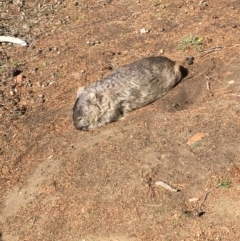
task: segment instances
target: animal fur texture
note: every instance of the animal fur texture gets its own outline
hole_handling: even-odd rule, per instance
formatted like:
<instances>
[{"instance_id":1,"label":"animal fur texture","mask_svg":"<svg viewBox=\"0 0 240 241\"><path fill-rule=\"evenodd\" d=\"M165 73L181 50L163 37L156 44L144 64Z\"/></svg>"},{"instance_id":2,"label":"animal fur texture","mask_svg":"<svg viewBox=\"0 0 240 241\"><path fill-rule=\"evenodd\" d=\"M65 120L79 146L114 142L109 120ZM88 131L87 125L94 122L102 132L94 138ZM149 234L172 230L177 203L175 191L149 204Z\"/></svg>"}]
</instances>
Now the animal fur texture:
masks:
<instances>
[{"instance_id":1,"label":"animal fur texture","mask_svg":"<svg viewBox=\"0 0 240 241\"><path fill-rule=\"evenodd\" d=\"M103 79L92 83L88 86L79 88L73 110L73 123L77 130L87 130L105 125L111 122L116 121L127 114L127 113L139 108L143 107L155 101L165 95L181 81L188 73L187 69L167 58L162 56L157 57L147 57L121 67Z\"/></svg>"}]
</instances>

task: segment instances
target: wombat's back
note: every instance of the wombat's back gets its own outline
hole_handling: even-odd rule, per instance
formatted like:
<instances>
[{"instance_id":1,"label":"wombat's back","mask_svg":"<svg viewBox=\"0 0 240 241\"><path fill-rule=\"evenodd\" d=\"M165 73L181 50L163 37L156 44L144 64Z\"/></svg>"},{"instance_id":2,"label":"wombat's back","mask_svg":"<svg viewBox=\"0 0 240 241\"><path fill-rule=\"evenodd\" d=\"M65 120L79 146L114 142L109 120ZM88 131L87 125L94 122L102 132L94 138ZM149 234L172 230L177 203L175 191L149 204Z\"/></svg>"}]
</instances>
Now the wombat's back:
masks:
<instances>
[{"instance_id":1,"label":"wombat's back","mask_svg":"<svg viewBox=\"0 0 240 241\"><path fill-rule=\"evenodd\" d=\"M156 78L164 80L169 83L169 78L174 77L174 80L182 77L181 73L179 69L179 65L174 62L166 57L162 56L155 57L150 57L144 58L129 64L123 66L119 68L109 75L103 79L99 81L94 82L87 87L88 88L98 87L101 89L115 87L116 85L121 86L125 86L134 84L138 86L144 85L148 85L150 81Z\"/></svg>"},{"instance_id":2,"label":"wombat's back","mask_svg":"<svg viewBox=\"0 0 240 241\"><path fill-rule=\"evenodd\" d=\"M180 82L181 80L188 73L184 73L184 68L177 64L173 61L163 56L156 57L150 57L141 59L133 63L125 65L121 67L117 70L102 80L96 82L89 86L91 89L94 85L99 92L107 92L114 99L121 101L125 108L124 112L131 111L135 109L140 108L158 99L166 94L170 90Z\"/></svg>"}]
</instances>

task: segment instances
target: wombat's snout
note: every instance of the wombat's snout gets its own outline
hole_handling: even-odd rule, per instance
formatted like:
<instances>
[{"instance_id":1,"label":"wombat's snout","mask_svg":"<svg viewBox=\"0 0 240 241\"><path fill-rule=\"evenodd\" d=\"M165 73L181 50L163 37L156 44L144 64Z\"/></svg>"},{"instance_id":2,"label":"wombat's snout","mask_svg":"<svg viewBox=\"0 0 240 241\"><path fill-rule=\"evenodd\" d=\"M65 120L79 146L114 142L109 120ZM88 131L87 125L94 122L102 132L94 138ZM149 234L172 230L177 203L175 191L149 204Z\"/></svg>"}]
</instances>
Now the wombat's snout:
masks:
<instances>
[{"instance_id":1,"label":"wombat's snout","mask_svg":"<svg viewBox=\"0 0 240 241\"><path fill-rule=\"evenodd\" d=\"M85 125L85 126L81 124L81 122L82 118L74 115L73 113L73 123L75 127L77 130L81 130L88 131L89 129L87 125Z\"/></svg>"},{"instance_id":2,"label":"wombat's snout","mask_svg":"<svg viewBox=\"0 0 240 241\"><path fill-rule=\"evenodd\" d=\"M88 129L89 131L88 126L84 126L74 125L77 130L78 130L88 131Z\"/></svg>"},{"instance_id":3,"label":"wombat's snout","mask_svg":"<svg viewBox=\"0 0 240 241\"><path fill-rule=\"evenodd\" d=\"M82 119L83 113L82 108L80 108L79 103L79 98L77 98L74 105L73 110L73 124L77 130L88 130L88 126L87 125L83 125L83 117Z\"/></svg>"},{"instance_id":4,"label":"wombat's snout","mask_svg":"<svg viewBox=\"0 0 240 241\"><path fill-rule=\"evenodd\" d=\"M73 112L73 125L74 125L76 129L81 130L82 129L82 125L81 127L79 120L80 121L76 115L77 114Z\"/></svg>"}]
</instances>

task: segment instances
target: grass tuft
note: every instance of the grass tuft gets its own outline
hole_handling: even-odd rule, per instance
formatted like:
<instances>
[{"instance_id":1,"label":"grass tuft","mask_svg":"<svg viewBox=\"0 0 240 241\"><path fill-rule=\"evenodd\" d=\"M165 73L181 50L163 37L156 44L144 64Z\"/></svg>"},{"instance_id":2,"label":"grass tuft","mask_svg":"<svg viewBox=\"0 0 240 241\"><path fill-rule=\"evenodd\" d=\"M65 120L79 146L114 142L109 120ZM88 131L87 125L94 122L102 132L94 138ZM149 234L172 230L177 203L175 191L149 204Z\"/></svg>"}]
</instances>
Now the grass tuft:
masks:
<instances>
[{"instance_id":1,"label":"grass tuft","mask_svg":"<svg viewBox=\"0 0 240 241\"><path fill-rule=\"evenodd\" d=\"M190 37L184 37L182 38L180 43L179 44L177 49L180 50L185 51L190 48L193 47L198 50L202 49L201 48L202 43L203 39L202 37L193 35L188 36Z\"/></svg>"}]
</instances>

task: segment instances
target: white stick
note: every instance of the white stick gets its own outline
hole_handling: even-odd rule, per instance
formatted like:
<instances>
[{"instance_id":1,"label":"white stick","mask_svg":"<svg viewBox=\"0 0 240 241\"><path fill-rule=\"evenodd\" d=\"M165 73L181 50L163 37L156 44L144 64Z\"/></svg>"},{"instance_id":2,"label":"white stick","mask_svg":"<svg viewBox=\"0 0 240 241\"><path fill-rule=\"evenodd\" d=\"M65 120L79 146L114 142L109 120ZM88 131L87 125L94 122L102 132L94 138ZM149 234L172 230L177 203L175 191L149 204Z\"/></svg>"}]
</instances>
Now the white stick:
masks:
<instances>
[{"instance_id":1,"label":"white stick","mask_svg":"<svg viewBox=\"0 0 240 241\"><path fill-rule=\"evenodd\" d=\"M0 36L0 42L7 42L17 44L23 46L27 46L27 43L24 41L18 38L7 36Z\"/></svg>"},{"instance_id":2,"label":"white stick","mask_svg":"<svg viewBox=\"0 0 240 241\"><path fill-rule=\"evenodd\" d=\"M164 182L162 181L158 181L154 183L156 184L155 185L164 187L166 189L173 192L178 192L179 190L170 186Z\"/></svg>"}]
</instances>

